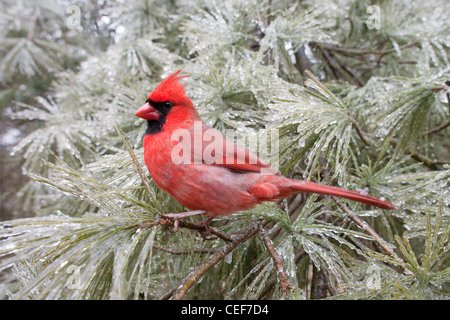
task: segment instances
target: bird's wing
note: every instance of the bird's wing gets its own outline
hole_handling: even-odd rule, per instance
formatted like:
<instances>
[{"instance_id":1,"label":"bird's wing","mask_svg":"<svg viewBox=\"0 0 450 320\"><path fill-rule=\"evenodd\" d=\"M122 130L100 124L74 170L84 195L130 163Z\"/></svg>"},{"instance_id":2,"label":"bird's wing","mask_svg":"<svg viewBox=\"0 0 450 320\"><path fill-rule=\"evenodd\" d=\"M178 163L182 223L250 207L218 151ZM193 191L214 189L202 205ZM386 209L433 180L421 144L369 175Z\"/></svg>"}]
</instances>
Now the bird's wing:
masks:
<instances>
[{"instance_id":1,"label":"bird's wing","mask_svg":"<svg viewBox=\"0 0 450 320\"><path fill-rule=\"evenodd\" d=\"M201 131L201 137L198 130L191 129L191 147L192 161L195 163L203 163L211 165L221 166L240 173L256 172L266 174L275 174L276 170L273 168L254 153L243 147L237 144L231 139L227 137L219 131L203 124Z\"/></svg>"}]
</instances>

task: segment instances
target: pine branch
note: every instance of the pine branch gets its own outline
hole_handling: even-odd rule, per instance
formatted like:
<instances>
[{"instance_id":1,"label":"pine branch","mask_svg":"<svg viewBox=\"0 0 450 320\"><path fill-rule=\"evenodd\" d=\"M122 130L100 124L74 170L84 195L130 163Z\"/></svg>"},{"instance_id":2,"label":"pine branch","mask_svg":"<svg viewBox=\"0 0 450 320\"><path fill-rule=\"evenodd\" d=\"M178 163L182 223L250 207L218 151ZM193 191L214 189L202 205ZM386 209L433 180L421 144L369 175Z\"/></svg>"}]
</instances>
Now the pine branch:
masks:
<instances>
[{"instance_id":1,"label":"pine branch","mask_svg":"<svg viewBox=\"0 0 450 320\"><path fill-rule=\"evenodd\" d=\"M204 226L206 225L201 223L196 224L185 220L179 220L178 225L181 228L185 228L202 232L204 233L208 231L208 227ZM209 229L210 233L222 239L227 242L232 242L233 240L232 236L231 236L224 232L219 229L213 227L209 227ZM157 221L157 224L162 225L168 227L175 227L176 220L171 218L167 218L163 214L161 218Z\"/></svg>"},{"instance_id":2,"label":"pine branch","mask_svg":"<svg viewBox=\"0 0 450 320\"><path fill-rule=\"evenodd\" d=\"M450 273L448 268L449 204L446 139L436 139L433 150L438 150L442 161L420 153L430 135L445 136L450 126L449 60L447 35L442 28L449 14L422 1L411 7L406 1L383 3L383 35L365 30L355 18L365 15L366 5L353 5L342 11L334 1L315 5L308 2L271 1L244 6L231 0L190 2L170 1L162 5L154 1L89 2L83 7L82 32L68 30L61 13L65 10L59 1L35 1L32 10L23 10L28 1L5 1L7 29L0 32L3 54L0 64L1 103L8 106L10 93L19 100L10 115L22 123L39 122L39 126L12 150L23 154L23 171L35 180L17 193L20 205L16 212L35 212L37 217L0 223L0 269L12 267L20 286L9 288L12 297L38 299L139 299L231 298L243 292L242 298L301 297L304 291L298 286L307 283L306 297L317 298L342 294L354 299L389 298L446 298ZM191 75L185 89L204 120L219 130L272 128L280 129L282 173L294 178L319 178L324 184L335 178L341 184L368 186L374 194L392 196L403 209L392 215L380 214L379 210L362 211L365 216L377 217L376 226L366 224L361 216L341 201L334 205L326 197L298 195L278 205L267 203L225 221L229 224L208 228L200 221L174 219L183 207L155 185L144 166L142 140L146 124L132 116L137 106L168 73L185 66L184 72ZM351 285L344 293L337 289L344 283L361 284L360 272L367 262L357 260L366 254L384 263L380 289L369 290ZM70 289L74 275L79 276L79 289ZM252 219L261 219L234 231L236 226ZM447 106L441 107L440 94L447 94ZM185 276L172 288L172 276ZM365 115L363 123L353 110L360 110ZM99 23L106 11L111 22ZM428 128L427 119L442 119ZM355 140L363 152L352 152ZM397 248L384 239L397 239ZM432 204L442 197L438 211ZM79 275L67 272L79 266ZM180 228L179 235L165 231ZM441 8L446 0L434 0ZM247 241L256 236L262 241ZM35 99L40 107L29 104Z\"/></svg>"},{"instance_id":3,"label":"pine branch","mask_svg":"<svg viewBox=\"0 0 450 320\"><path fill-rule=\"evenodd\" d=\"M171 290L166 294L161 297L161 299L167 299L172 298L172 300L180 300L184 298L188 292L198 281L204 274L212 268L236 248L243 243L253 236L258 232L259 226L254 224L242 230L239 234L234 236L232 241L227 244L219 251L210 257L192 272L175 287L176 289ZM263 221L262 225L264 225L268 222Z\"/></svg>"},{"instance_id":4,"label":"pine branch","mask_svg":"<svg viewBox=\"0 0 450 320\"><path fill-rule=\"evenodd\" d=\"M423 163L424 165L433 170L443 170L445 169L441 166L444 164L450 164L450 161L444 160L433 160L419 153L408 149L408 150L405 151L410 154L412 158L418 161ZM397 146L398 142L398 140L394 138L390 140L390 144L394 146Z\"/></svg>"},{"instance_id":5,"label":"pine branch","mask_svg":"<svg viewBox=\"0 0 450 320\"><path fill-rule=\"evenodd\" d=\"M422 163L426 166L433 170L443 170L442 164L450 164L450 161L444 160L433 160L417 152L408 149L406 152L410 154L412 158ZM367 136L361 128L359 124L356 119L349 114L350 119L355 128L358 135L366 146L370 147L372 144L371 140ZM390 140L390 144L396 147L398 143L397 139L393 138Z\"/></svg>"},{"instance_id":6,"label":"pine branch","mask_svg":"<svg viewBox=\"0 0 450 320\"><path fill-rule=\"evenodd\" d=\"M152 202L155 203L155 195L153 191L150 186L150 181L149 183L148 179L144 173L142 168L139 163L135 154L130 144L128 139L119 124L116 122L114 126L115 129L117 133L118 133L127 149L135 167L139 175L147 193Z\"/></svg>"},{"instance_id":7,"label":"pine branch","mask_svg":"<svg viewBox=\"0 0 450 320\"><path fill-rule=\"evenodd\" d=\"M358 135L366 146L371 146L371 143L369 139L365 134L361 128L359 124L356 119L352 117L350 113L348 114L349 116L351 121L355 128Z\"/></svg>"},{"instance_id":8,"label":"pine branch","mask_svg":"<svg viewBox=\"0 0 450 320\"><path fill-rule=\"evenodd\" d=\"M276 272L273 272L267 281L265 285L258 298L259 299L266 299L267 296L274 286L276 284L277 274ZM295 258L294 261L296 265L306 254L306 252L302 249L301 249L295 254Z\"/></svg>"},{"instance_id":9,"label":"pine branch","mask_svg":"<svg viewBox=\"0 0 450 320\"><path fill-rule=\"evenodd\" d=\"M448 111L449 115L449 119L444 123L426 132L424 135L428 135L433 134L442 130L450 126L450 93L447 92L446 95L447 99ZM448 86L447 89L448 91Z\"/></svg>"},{"instance_id":10,"label":"pine branch","mask_svg":"<svg viewBox=\"0 0 450 320\"><path fill-rule=\"evenodd\" d=\"M450 126L450 117L446 122L426 132L424 135L428 135L436 133Z\"/></svg>"},{"instance_id":11,"label":"pine branch","mask_svg":"<svg viewBox=\"0 0 450 320\"><path fill-rule=\"evenodd\" d=\"M401 261L402 259L393 251L382 237L365 222L363 221L344 204L340 200L336 199L336 202L341 209L348 215L352 221L369 234L384 251L392 258L396 260ZM404 268L404 273L408 275L412 273L408 269Z\"/></svg>"},{"instance_id":12,"label":"pine branch","mask_svg":"<svg viewBox=\"0 0 450 320\"><path fill-rule=\"evenodd\" d=\"M340 53L346 54L359 55L378 55L381 57L388 54L397 52L396 48L385 50L361 49L343 47L339 47L334 45L326 44L322 44L321 46L326 49ZM402 46L398 47L399 50L401 50L415 46L419 45L421 43L418 41L414 41L409 43Z\"/></svg>"},{"instance_id":13,"label":"pine branch","mask_svg":"<svg viewBox=\"0 0 450 320\"><path fill-rule=\"evenodd\" d=\"M211 253L215 253L217 250L218 249L200 248L194 248L186 250L177 250L165 248L161 246L157 245L153 245L153 248L166 252L173 254L183 254L200 253L204 253L206 254Z\"/></svg>"},{"instance_id":14,"label":"pine branch","mask_svg":"<svg viewBox=\"0 0 450 320\"><path fill-rule=\"evenodd\" d=\"M354 79L354 82L359 86L357 87L362 87L364 84L364 82L358 74L349 66L343 63L331 52L321 47L324 57L331 68L337 80L338 79L345 79L345 73L341 72L341 68L343 70Z\"/></svg>"},{"instance_id":15,"label":"pine branch","mask_svg":"<svg viewBox=\"0 0 450 320\"><path fill-rule=\"evenodd\" d=\"M280 282L280 287L283 293L285 293L287 299L289 296L288 291L292 290L292 287L289 282L283 266L283 262L281 258L275 249L271 240L261 225L260 224L259 231L264 243L267 250L271 256L274 264L277 271L277 275Z\"/></svg>"}]
</instances>

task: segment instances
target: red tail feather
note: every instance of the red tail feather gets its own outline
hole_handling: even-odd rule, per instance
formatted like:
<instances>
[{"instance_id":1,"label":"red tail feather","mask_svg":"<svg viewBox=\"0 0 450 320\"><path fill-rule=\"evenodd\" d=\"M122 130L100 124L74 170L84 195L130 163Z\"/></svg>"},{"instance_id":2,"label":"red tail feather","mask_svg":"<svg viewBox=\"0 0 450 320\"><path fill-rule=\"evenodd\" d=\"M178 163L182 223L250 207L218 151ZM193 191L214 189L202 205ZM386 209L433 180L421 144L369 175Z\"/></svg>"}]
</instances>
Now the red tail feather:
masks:
<instances>
[{"instance_id":1,"label":"red tail feather","mask_svg":"<svg viewBox=\"0 0 450 320\"><path fill-rule=\"evenodd\" d=\"M342 189L337 187L320 185L320 184L309 182L294 184L290 188L305 192L309 192L329 195L341 197L384 209L398 210L393 204L386 201L382 200L353 191Z\"/></svg>"}]
</instances>

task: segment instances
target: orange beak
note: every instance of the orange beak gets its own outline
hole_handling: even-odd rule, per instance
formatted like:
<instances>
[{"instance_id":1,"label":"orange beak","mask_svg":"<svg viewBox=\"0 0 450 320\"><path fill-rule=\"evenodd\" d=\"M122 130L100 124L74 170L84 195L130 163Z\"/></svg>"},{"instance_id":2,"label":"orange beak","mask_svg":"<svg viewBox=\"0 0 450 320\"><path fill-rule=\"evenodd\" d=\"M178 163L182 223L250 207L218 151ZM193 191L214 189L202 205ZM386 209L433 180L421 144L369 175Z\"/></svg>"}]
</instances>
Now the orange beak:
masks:
<instances>
[{"instance_id":1,"label":"orange beak","mask_svg":"<svg viewBox=\"0 0 450 320\"><path fill-rule=\"evenodd\" d=\"M148 102L139 108L135 114L138 117L142 118L146 120L158 120L160 117L160 113L152 106L148 103Z\"/></svg>"}]
</instances>

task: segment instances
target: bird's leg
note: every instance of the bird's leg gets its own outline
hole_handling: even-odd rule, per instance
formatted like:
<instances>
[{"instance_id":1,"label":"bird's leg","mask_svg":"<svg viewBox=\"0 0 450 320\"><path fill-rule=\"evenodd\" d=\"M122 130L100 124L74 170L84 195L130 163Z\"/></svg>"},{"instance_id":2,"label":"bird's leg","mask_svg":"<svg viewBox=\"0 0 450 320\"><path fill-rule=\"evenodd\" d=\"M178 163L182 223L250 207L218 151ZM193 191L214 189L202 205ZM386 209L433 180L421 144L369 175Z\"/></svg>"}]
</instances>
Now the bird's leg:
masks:
<instances>
[{"instance_id":1,"label":"bird's leg","mask_svg":"<svg viewBox=\"0 0 450 320\"><path fill-rule=\"evenodd\" d=\"M196 215L205 213L205 211L203 210L197 210L193 211L189 211L180 213L172 213L164 214L163 217L168 218L174 219L174 229L171 231L176 232L177 232L179 227L179 222L181 218L183 218Z\"/></svg>"}]
</instances>

